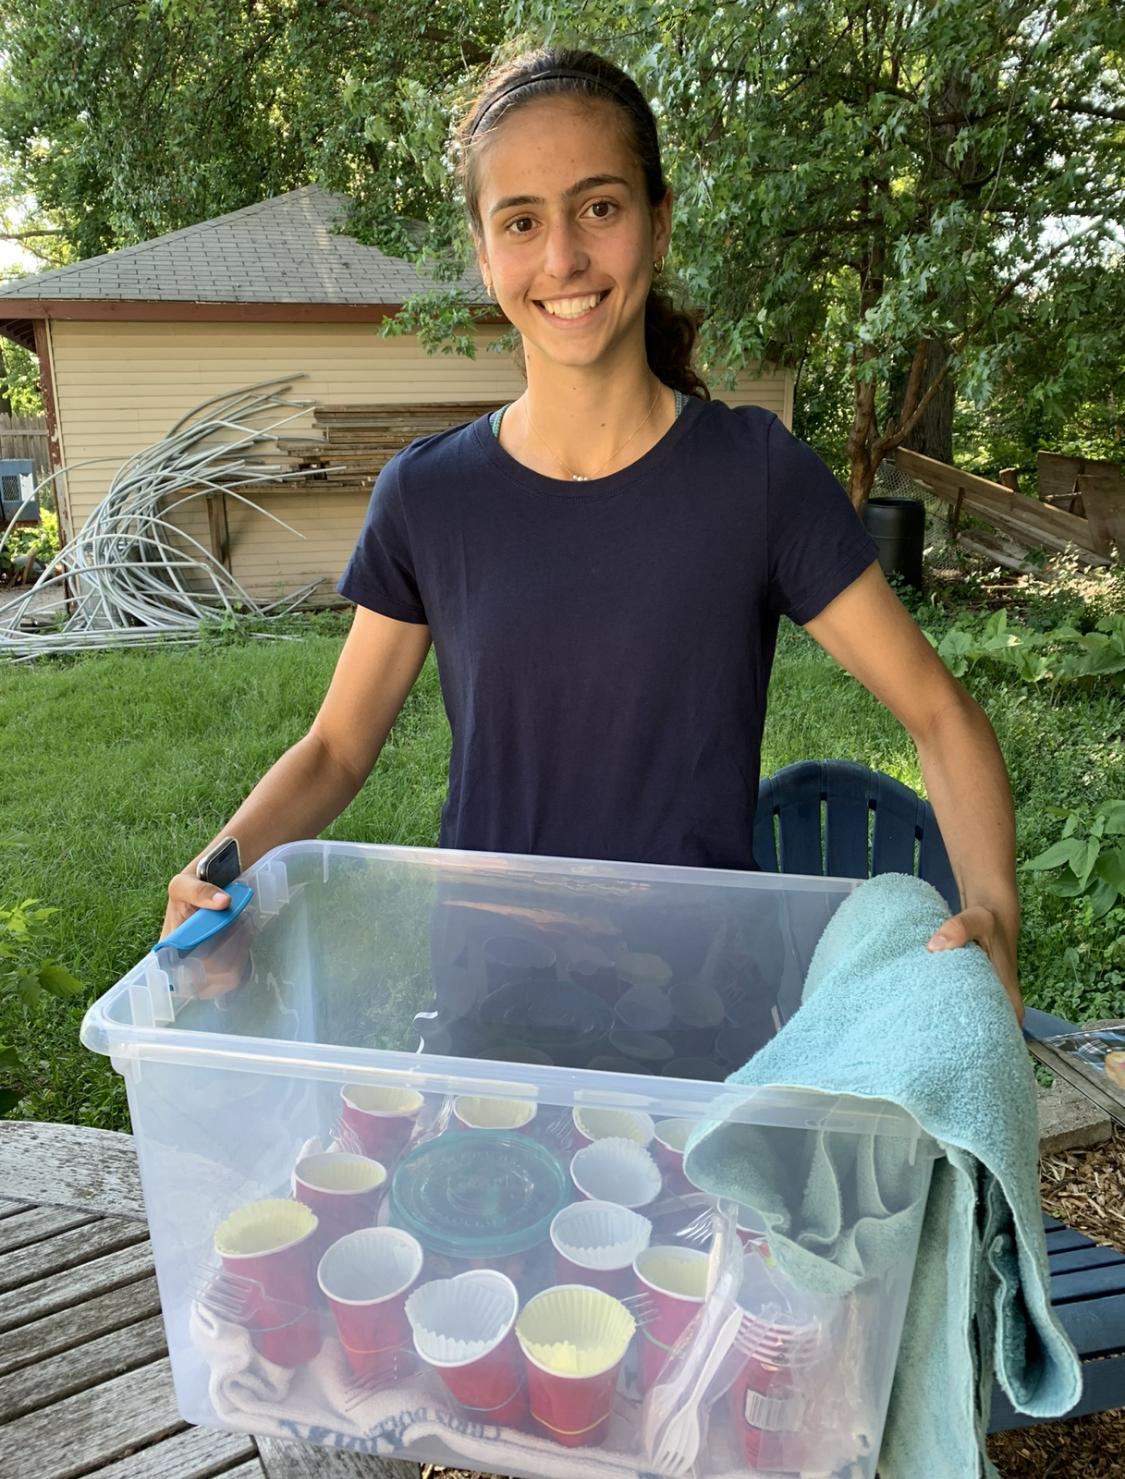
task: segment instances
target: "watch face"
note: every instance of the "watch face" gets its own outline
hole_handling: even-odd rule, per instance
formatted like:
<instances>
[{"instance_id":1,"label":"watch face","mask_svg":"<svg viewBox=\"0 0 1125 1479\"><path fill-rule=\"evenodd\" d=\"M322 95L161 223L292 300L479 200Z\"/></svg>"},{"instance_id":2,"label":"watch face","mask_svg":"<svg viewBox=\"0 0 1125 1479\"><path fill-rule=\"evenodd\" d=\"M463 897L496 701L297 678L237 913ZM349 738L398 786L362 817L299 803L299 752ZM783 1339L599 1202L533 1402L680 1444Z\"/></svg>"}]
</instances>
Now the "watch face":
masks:
<instances>
[{"instance_id":1,"label":"watch face","mask_svg":"<svg viewBox=\"0 0 1125 1479\"><path fill-rule=\"evenodd\" d=\"M233 838L227 840L201 861L199 868L199 875L202 880L223 889L237 878L241 870L237 841Z\"/></svg>"}]
</instances>

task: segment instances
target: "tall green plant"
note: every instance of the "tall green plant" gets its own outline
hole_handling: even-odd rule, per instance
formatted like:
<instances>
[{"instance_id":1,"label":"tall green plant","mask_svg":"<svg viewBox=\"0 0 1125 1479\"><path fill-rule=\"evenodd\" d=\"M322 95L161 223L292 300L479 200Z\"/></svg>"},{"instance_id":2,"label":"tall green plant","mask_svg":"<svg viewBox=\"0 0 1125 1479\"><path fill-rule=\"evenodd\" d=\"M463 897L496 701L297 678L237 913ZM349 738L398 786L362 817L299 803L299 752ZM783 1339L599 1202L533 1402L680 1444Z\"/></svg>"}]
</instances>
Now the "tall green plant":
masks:
<instances>
[{"instance_id":1,"label":"tall green plant","mask_svg":"<svg viewBox=\"0 0 1125 1479\"><path fill-rule=\"evenodd\" d=\"M38 1010L49 998L66 999L82 991L83 987L47 950L46 939L50 922L58 909L39 905L35 899L26 899L12 908L0 908L0 998L15 998L27 1012ZM18 1104L26 1091L27 1065L10 1045L0 1042L0 1114L6 1114Z\"/></svg>"}]
</instances>

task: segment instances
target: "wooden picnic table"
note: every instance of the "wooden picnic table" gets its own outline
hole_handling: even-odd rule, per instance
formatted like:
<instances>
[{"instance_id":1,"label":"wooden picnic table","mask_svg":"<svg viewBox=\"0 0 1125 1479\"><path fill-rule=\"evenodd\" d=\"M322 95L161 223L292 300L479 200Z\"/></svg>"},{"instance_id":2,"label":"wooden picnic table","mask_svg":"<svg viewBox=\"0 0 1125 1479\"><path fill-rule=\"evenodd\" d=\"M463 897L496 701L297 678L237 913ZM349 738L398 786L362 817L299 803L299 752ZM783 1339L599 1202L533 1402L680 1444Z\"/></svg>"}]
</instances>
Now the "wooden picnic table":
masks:
<instances>
[{"instance_id":1,"label":"wooden picnic table","mask_svg":"<svg viewBox=\"0 0 1125 1479\"><path fill-rule=\"evenodd\" d=\"M197 1479L220 1474L226 1479L419 1479L419 1464L190 1425L177 1410L132 1136L85 1127L0 1120L0 1472L4 1479Z\"/></svg>"}]
</instances>

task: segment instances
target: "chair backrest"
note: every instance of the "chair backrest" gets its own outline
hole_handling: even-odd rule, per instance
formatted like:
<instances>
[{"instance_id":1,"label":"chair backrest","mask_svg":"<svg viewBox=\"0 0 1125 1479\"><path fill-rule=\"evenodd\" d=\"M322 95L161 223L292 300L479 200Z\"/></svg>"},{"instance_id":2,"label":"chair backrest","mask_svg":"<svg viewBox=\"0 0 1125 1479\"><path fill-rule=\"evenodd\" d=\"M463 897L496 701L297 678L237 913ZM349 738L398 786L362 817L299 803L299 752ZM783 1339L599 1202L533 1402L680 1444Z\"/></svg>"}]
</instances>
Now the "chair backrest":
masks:
<instances>
[{"instance_id":1,"label":"chair backrest","mask_svg":"<svg viewBox=\"0 0 1125 1479\"><path fill-rule=\"evenodd\" d=\"M852 761L804 761L783 768L761 782L753 834L754 856L761 870L837 877L866 878L885 871L914 874L935 885L955 914L960 908L960 897L932 806L896 779Z\"/></svg>"}]
</instances>

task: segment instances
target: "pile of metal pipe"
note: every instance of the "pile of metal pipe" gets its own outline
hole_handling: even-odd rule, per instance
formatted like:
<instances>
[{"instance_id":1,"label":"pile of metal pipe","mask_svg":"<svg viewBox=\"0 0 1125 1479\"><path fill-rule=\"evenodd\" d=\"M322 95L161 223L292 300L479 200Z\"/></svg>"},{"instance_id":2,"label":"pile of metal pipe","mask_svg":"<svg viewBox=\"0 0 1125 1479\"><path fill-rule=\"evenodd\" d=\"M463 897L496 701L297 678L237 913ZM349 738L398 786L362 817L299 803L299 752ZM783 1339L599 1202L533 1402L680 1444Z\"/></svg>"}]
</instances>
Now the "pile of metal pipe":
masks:
<instances>
[{"instance_id":1,"label":"pile of metal pipe","mask_svg":"<svg viewBox=\"0 0 1125 1479\"><path fill-rule=\"evenodd\" d=\"M227 613L243 619L254 637L276 637L267 624L288 614L323 582L324 576L273 602L256 601L212 552L175 523L175 514L193 501L219 493L248 506L300 538L304 537L249 497L256 485L301 480L328 468L282 471L267 457L282 429L305 414L316 402L288 397L296 374L215 397L194 408L159 441L126 460L113 475L106 495L74 538L51 560L35 583L0 601L0 654L21 662L39 655L203 640L208 620ZM36 488L35 497L52 482L85 462L55 471ZM0 538L1 553L15 525L19 510Z\"/></svg>"}]
</instances>

